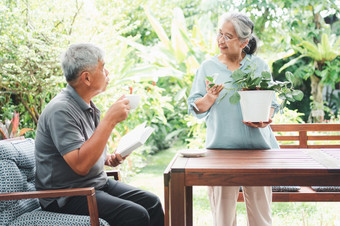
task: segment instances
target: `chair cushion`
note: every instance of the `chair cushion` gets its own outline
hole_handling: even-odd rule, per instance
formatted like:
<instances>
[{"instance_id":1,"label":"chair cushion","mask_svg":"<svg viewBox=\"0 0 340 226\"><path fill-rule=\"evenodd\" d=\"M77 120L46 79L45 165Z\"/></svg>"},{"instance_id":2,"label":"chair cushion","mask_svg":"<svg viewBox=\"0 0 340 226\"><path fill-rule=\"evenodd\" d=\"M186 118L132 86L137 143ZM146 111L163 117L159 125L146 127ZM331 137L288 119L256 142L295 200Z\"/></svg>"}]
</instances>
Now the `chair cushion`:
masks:
<instances>
[{"instance_id":1,"label":"chair cushion","mask_svg":"<svg viewBox=\"0 0 340 226\"><path fill-rule=\"evenodd\" d=\"M68 214L63 214L57 213L38 210L27 213L26 213L20 216L14 221L10 224L9 223L10 226L29 225L36 225L53 226L57 225L70 226L89 226L90 224L90 217L88 216ZM105 220L101 219L99 219L100 223L101 226L109 226L109 225Z\"/></svg>"},{"instance_id":2,"label":"chair cushion","mask_svg":"<svg viewBox=\"0 0 340 226\"><path fill-rule=\"evenodd\" d=\"M0 213L0 225L7 225L11 222L13 222L16 218L25 213L33 211L40 207L38 200L39 199L24 199L20 200L16 200L14 204L12 205L7 205L6 209L3 209ZM30 225L32 224L28 224L26 225Z\"/></svg>"},{"instance_id":3,"label":"chair cushion","mask_svg":"<svg viewBox=\"0 0 340 226\"><path fill-rule=\"evenodd\" d=\"M302 188L299 186L272 186L272 191L275 192L293 192L298 191ZM242 192L242 188L241 186L239 191Z\"/></svg>"},{"instance_id":4,"label":"chair cushion","mask_svg":"<svg viewBox=\"0 0 340 226\"><path fill-rule=\"evenodd\" d=\"M35 144L33 139L28 138L23 140L13 141L12 144L18 152L17 161L17 163L20 169L25 169L25 173L28 170L34 169L35 167ZM30 176L33 174L29 174ZM33 176L34 178L34 173ZM28 177L31 178L33 177Z\"/></svg>"},{"instance_id":5,"label":"chair cushion","mask_svg":"<svg viewBox=\"0 0 340 226\"><path fill-rule=\"evenodd\" d=\"M3 193L21 192L28 191L35 191L34 178L35 173L34 140L30 139L26 139L22 140L4 140L0 142L0 192ZM40 207L38 199L29 199L25 200L16 200L0 201L0 225L7 223L12 221L23 213L31 211Z\"/></svg>"},{"instance_id":6,"label":"chair cushion","mask_svg":"<svg viewBox=\"0 0 340 226\"><path fill-rule=\"evenodd\" d=\"M0 193L18 192L22 192L24 187L24 181L22 180L26 179L20 171L20 170L15 162L10 160L0 160L0 166L1 164L0 173L0 181L1 179L0 188Z\"/></svg>"},{"instance_id":7,"label":"chair cushion","mask_svg":"<svg viewBox=\"0 0 340 226\"><path fill-rule=\"evenodd\" d=\"M273 186L272 189L273 192L296 192L300 190L302 188L299 186Z\"/></svg>"},{"instance_id":8,"label":"chair cushion","mask_svg":"<svg viewBox=\"0 0 340 226\"><path fill-rule=\"evenodd\" d=\"M10 160L14 161L18 158L17 157L19 154L12 144L12 141L2 140L0 142L0 160Z\"/></svg>"},{"instance_id":9,"label":"chair cushion","mask_svg":"<svg viewBox=\"0 0 340 226\"><path fill-rule=\"evenodd\" d=\"M15 163L15 162L8 160L0 160L0 193L5 193L20 192L24 191L24 179L19 169ZM9 200L7 201L1 201L0 204L0 211L2 211L7 208L8 208L9 205L13 205L19 201L15 200Z\"/></svg>"},{"instance_id":10,"label":"chair cushion","mask_svg":"<svg viewBox=\"0 0 340 226\"><path fill-rule=\"evenodd\" d=\"M340 186L311 186L312 189L318 192L339 192L340 190Z\"/></svg>"},{"instance_id":11,"label":"chair cushion","mask_svg":"<svg viewBox=\"0 0 340 226\"><path fill-rule=\"evenodd\" d=\"M35 149L34 140L29 138L30 139L18 140L8 141L4 140L0 142L0 161L5 160L13 161L18 167L22 173L26 176L28 180L34 180L35 170L35 160L34 151Z\"/></svg>"}]
</instances>

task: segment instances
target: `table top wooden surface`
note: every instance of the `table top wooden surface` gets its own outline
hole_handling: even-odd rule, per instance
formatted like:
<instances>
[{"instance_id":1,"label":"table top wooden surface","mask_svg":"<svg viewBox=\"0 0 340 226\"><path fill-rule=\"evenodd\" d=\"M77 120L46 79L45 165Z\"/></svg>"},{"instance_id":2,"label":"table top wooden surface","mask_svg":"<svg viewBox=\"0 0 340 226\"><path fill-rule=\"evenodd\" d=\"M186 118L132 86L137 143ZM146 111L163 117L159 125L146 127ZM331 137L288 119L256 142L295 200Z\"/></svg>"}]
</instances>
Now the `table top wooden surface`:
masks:
<instances>
[{"instance_id":1,"label":"table top wooden surface","mask_svg":"<svg viewBox=\"0 0 340 226\"><path fill-rule=\"evenodd\" d=\"M216 170L220 169L225 170L225 169L232 170L234 169L254 172L254 170L264 171L267 169L283 169L288 171L292 171L295 169L303 170L304 169L326 169L340 170L340 149L318 149L314 150L300 149L274 149L270 150L207 150L206 156L200 157L183 157L179 155L171 168L174 170L192 170L199 169Z\"/></svg>"},{"instance_id":2,"label":"table top wooden surface","mask_svg":"<svg viewBox=\"0 0 340 226\"><path fill-rule=\"evenodd\" d=\"M186 185L207 185L199 178L204 177L214 186L214 179L208 177L215 177L216 183L222 185L220 180L228 180L229 185L248 185L247 177L256 178L262 182L249 181L249 185L257 186L268 185L314 185L315 175L311 182L304 178L313 174L319 175L320 182L326 185L331 183L322 180L323 175L329 176L333 174L338 178L340 171L340 149L329 149L325 150L319 149L273 149L269 150L208 150L205 157L183 157L178 153L171 167L171 173L181 172L187 174ZM290 175L294 175L294 179L290 178Z\"/></svg>"}]
</instances>

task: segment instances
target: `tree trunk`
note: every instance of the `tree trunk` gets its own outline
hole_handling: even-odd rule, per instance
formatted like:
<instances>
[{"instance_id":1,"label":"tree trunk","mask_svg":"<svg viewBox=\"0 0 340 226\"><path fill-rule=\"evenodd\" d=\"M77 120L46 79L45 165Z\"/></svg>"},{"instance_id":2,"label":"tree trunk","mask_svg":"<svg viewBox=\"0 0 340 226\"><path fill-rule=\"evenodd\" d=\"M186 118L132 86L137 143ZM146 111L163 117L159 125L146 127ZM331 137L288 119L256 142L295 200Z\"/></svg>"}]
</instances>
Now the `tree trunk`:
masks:
<instances>
[{"instance_id":1,"label":"tree trunk","mask_svg":"<svg viewBox=\"0 0 340 226\"><path fill-rule=\"evenodd\" d=\"M314 13L314 8L313 10L313 18L314 16L313 23L314 21L316 31L320 31L321 29L321 17L320 13ZM320 39L319 39L316 37L313 38L315 44L316 44L320 43Z\"/></svg>"},{"instance_id":2,"label":"tree trunk","mask_svg":"<svg viewBox=\"0 0 340 226\"><path fill-rule=\"evenodd\" d=\"M322 80L320 78L313 74L310 78L311 78L311 92L313 99L313 105L311 110L311 114L309 117L309 121L312 122L316 123L317 122L322 122L324 118L324 113L323 94L323 85L320 81Z\"/></svg>"},{"instance_id":3,"label":"tree trunk","mask_svg":"<svg viewBox=\"0 0 340 226\"><path fill-rule=\"evenodd\" d=\"M311 94L313 99L312 100L311 113L310 113L308 121L314 123L318 123L323 121L324 117L324 113L323 94L323 85L320 81L322 79L315 74L314 74L310 76L311 80ZM321 29L321 16L319 12L315 12L314 6L313 8L312 6L313 19L313 23L314 21L316 31L320 31ZM321 71L323 65L318 62L314 62L314 68ZM317 45L321 41L316 37L313 38L315 44Z\"/></svg>"}]
</instances>

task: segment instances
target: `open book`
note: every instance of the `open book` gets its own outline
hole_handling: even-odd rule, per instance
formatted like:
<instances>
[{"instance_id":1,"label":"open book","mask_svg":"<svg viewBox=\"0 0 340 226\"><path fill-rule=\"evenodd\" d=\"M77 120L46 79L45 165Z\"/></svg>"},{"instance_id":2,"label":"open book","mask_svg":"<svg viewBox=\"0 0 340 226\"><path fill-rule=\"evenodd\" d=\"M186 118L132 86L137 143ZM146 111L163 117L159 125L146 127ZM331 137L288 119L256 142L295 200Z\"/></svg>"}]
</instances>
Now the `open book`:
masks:
<instances>
[{"instance_id":1,"label":"open book","mask_svg":"<svg viewBox=\"0 0 340 226\"><path fill-rule=\"evenodd\" d=\"M124 157L129 154L134 150L144 144L145 142L149 137L153 131L154 129L150 127L144 127L146 126L146 122L144 122L136 127L131 131L124 135L120 140L117 148L116 153L118 153L123 157Z\"/></svg>"}]
</instances>

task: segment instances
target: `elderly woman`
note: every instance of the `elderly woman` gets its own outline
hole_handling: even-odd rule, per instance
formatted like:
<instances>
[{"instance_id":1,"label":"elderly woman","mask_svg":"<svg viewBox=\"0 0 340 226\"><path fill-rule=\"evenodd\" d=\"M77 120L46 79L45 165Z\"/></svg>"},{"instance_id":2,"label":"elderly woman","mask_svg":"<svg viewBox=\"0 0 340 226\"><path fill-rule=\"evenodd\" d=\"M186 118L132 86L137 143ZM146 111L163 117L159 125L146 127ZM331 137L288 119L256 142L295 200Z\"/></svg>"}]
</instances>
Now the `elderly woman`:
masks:
<instances>
[{"instance_id":1,"label":"elderly woman","mask_svg":"<svg viewBox=\"0 0 340 226\"><path fill-rule=\"evenodd\" d=\"M206 148L211 149L261 149L280 148L269 125L273 121L255 123L251 122L246 122L242 120L241 108L239 104L235 105L229 103L228 97L221 99L226 91L223 85L226 81L232 81L231 75L234 70L239 69L245 72L250 64L256 67L255 75L259 77L262 71L269 71L268 65L261 59L257 56L253 55L257 47L256 40L253 34L254 23L246 16L239 13L224 14L223 21L220 27L217 36L217 40L220 54L213 57L203 62L196 74L188 100L189 112L199 118L205 117L207 127L206 142ZM223 226L236 225L236 209L237 199L239 192L239 186L230 186L226 187L218 186L209 187L209 197L214 220L214 225L219 225ZM253 225L264 226L272 224L271 213L272 192L271 187L260 187L244 186L243 189L248 218L248 225ZM210 87L209 82L205 77L215 75L216 85ZM279 106L274 99L272 104L271 113L271 118ZM226 88L231 88L233 84L227 83Z\"/></svg>"}]
</instances>

